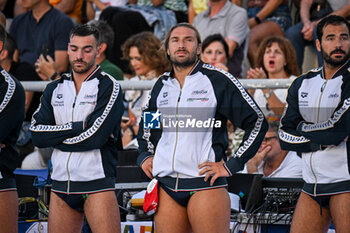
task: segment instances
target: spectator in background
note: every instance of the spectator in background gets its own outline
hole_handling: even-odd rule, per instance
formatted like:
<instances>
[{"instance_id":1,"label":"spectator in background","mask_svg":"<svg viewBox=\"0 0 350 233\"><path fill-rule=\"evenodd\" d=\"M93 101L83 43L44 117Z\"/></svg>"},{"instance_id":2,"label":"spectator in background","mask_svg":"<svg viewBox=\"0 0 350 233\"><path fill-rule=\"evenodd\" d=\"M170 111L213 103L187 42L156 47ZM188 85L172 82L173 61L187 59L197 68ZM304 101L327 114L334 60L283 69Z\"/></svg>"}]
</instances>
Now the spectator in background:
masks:
<instances>
[{"instance_id":1,"label":"spectator in background","mask_svg":"<svg viewBox=\"0 0 350 233\"><path fill-rule=\"evenodd\" d=\"M251 68L247 74L247 78L252 79L279 79L288 78L294 80L299 73L294 49L291 43L286 38L271 36L262 41L257 52L256 63L257 68ZM277 115L281 116L283 112L285 104L285 100L287 95L287 89L257 89L249 91L257 103L262 109L265 115Z\"/></svg>"},{"instance_id":2,"label":"spectator in background","mask_svg":"<svg viewBox=\"0 0 350 233\"><path fill-rule=\"evenodd\" d=\"M50 5L54 6L57 9L66 14L72 19L75 24L77 23L81 23L82 15L82 9L83 1L85 0L49 0Z\"/></svg>"},{"instance_id":3,"label":"spectator in background","mask_svg":"<svg viewBox=\"0 0 350 233\"><path fill-rule=\"evenodd\" d=\"M210 0L209 3L210 4L209 8L195 17L193 25L197 28L202 38L205 38L213 34L221 34L225 39L229 48L229 57L227 65L230 73L237 77L241 77L242 73L242 63L246 56L245 49L248 42L247 40L249 32L247 13L245 9L239 7L227 0Z\"/></svg>"},{"instance_id":4,"label":"spectator in background","mask_svg":"<svg viewBox=\"0 0 350 233\"><path fill-rule=\"evenodd\" d=\"M129 61L131 68L136 76L130 79L130 81L147 80L155 79L166 71L169 71L170 67L166 54L163 48L162 48L160 40L151 32L142 32L131 37L126 41L122 48L125 59ZM129 119L127 123L122 123L123 134L123 145L126 146L131 142L133 145L137 145L136 136L138 133L139 124L142 113L142 109L145 105L147 103L150 90L130 90L125 92L125 99L128 103L128 107Z\"/></svg>"},{"instance_id":5,"label":"spectator in background","mask_svg":"<svg viewBox=\"0 0 350 233\"><path fill-rule=\"evenodd\" d=\"M212 65L223 70L228 71L227 64L228 59L229 55L228 46L224 38L219 34L214 34L209 36L203 40L201 50L202 48L201 56L201 60L205 63L211 64Z\"/></svg>"},{"instance_id":6,"label":"spectator in background","mask_svg":"<svg viewBox=\"0 0 350 233\"><path fill-rule=\"evenodd\" d=\"M92 19L98 20L101 13L104 9L110 6L123 6L127 4L128 2L128 0L85 0L86 2L86 13L88 20L94 20Z\"/></svg>"},{"instance_id":7,"label":"spectator in background","mask_svg":"<svg viewBox=\"0 0 350 233\"><path fill-rule=\"evenodd\" d=\"M69 39L69 33L73 26L72 20L63 13L49 5L49 0L38 0L34 1L21 1L22 6L30 10L27 12L14 18L10 27L10 34L16 41L19 52L19 60L23 62L27 62L35 68L35 64L40 55L41 54L50 56L54 61L55 70L59 73L65 72L68 67L68 62L67 47ZM48 80L51 76L45 76L38 72L39 76L44 80Z\"/></svg>"},{"instance_id":8,"label":"spectator in background","mask_svg":"<svg viewBox=\"0 0 350 233\"><path fill-rule=\"evenodd\" d=\"M114 33L112 28L104 21L100 20L92 20L94 21L89 21L88 24L97 27L100 31L101 35L100 42L100 54L96 59L97 64L100 65L102 70L111 75L116 79L119 80L123 80L123 73L121 69L119 67L112 63L107 59L107 55L110 53L113 46L114 37Z\"/></svg>"},{"instance_id":9,"label":"spectator in background","mask_svg":"<svg viewBox=\"0 0 350 233\"><path fill-rule=\"evenodd\" d=\"M263 141L256 155L247 162L243 171L243 173L255 173L262 174L266 177L281 177L298 178L302 178L302 165L301 158L294 151L290 151L282 150L278 139L279 121L279 116L267 116L266 118L269 124L269 129L266 133Z\"/></svg>"},{"instance_id":10,"label":"spectator in background","mask_svg":"<svg viewBox=\"0 0 350 233\"><path fill-rule=\"evenodd\" d=\"M202 12L206 10L208 6L208 0L189 0L188 9L188 21L190 24L194 24L193 23L195 16Z\"/></svg>"},{"instance_id":11,"label":"spectator in background","mask_svg":"<svg viewBox=\"0 0 350 233\"><path fill-rule=\"evenodd\" d=\"M173 11L175 14L177 23L186 22L188 22L187 9L188 11L187 5L184 0L137 0L137 5L144 6L151 6L158 7L163 6L167 9Z\"/></svg>"},{"instance_id":12,"label":"spectator in background","mask_svg":"<svg viewBox=\"0 0 350 233\"><path fill-rule=\"evenodd\" d=\"M18 233L18 199L16 187L16 181L13 172L17 166L19 156L16 147L16 142L23 122L25 107L25 95L24 90L20 83L14 77L9 74L1 67L0 68L0 116L0 197L0 222L1 226L0 231L2 233ZM6 33L5 28L0 25L0 51L2 51L6 38Z\"/></svg>"},{"instance_id":13,"label":"spectator in background","mask_svg":"<svg viewBox=\"0 0 350 233\"><path fill-rule=\"evenodd\" d=\"M269 36L284 36L284 32L292 25L292 21L288 4L289 4L289 0L266 0L260 1L252 0L248 0L248 6L247 10L249 19L248 23L251 30L249 39L248 52L248 56L251 67L256 68L255 60L256 62L256 52L262 40Z\"/></svg>"},{"instance_id":14,"label":"spectator in background","mask_svg":"<svg viewBox=\"0 0 350 233\"><path fill-rule=\"evenodd\" d=\"M299 69L302 70L302 65L304 61L304 50L306 46L311 45L315 48L316 33L315 29L319 21L326 15L331 14L342 16L346 18L350 16L350 0L335 0L319 1L324 3L322 4L317 1L309 0L301 0L300 5L300 14L301 22L293 26L286 31L286 36L291 42L295 48ZM319 67L323 65L322 58L318 52L318 59Z\"/></svg>"},{"instance_id":15,"label":"spectator in background","mask_svg":"<svg viewBox=\"0 0 350 233\"><path fill-rule=\"evenodd\" d=\"M2 68L12 75L13 75L20 81L41 81L40 77L37 74L31 65L25 62L17 62L13 61L13 56L16 49L16 44L13 38L8 34L3 49L0 54L0 64ZM31 138L29 130L30 123L32 115L39 105L40 101L41 93L29 91L25 91L25 117L20 134L17 142L17 146L19 146L20 158L19 164L16 164L18 168L26 155L32 152L34 148L31 142Z\"/></svg>"}]
</instances>

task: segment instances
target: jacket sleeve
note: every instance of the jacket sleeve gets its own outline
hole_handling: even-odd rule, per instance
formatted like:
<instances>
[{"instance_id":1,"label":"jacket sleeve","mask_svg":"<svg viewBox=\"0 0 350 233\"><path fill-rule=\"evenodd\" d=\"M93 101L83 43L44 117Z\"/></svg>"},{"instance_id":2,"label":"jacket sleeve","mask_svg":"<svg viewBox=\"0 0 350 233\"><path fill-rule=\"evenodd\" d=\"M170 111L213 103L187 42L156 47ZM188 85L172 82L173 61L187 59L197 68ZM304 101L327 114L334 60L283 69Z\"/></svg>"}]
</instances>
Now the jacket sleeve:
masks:
<instances>
[{"instance_id":1,"label":"jacket sleeve","mask_svg":"<svg viewBox=\"0 0 350 233\"><path fill-rule=\"evenodd\" d=\"M292 84L288 90L288 93L286 101L286 106L283 114L280 121L279 137L280 141L280 145L283 150L287 150L301 152L311 152L316 151L320 149L320 145L303 136L297 129L298 124L303 121L303 119L299 111L298 102L298 89L301 84L301 78L297 78Z\"/></svg>"},{"instance_id":2,"label":"jacket sleeve","mask_svg":"<svg viewBox=\"0 0 350 233\"><path fill-rule=\"evenodd\" d=\"M38 108L33 115L32 118L30 129L32 135L32 139L33 145L43 148L46 147L52 147L57 145L67 138L72 137L79 134L83 129L84 122L70 122L66 124L62 125L56 125L53 110L51 103L52 93L56 86L57 82L55 82L48 85L43 94L41 98L41 102Z\"/></svg>"},{"instance_id":3,"label":"jacket sleeve","mask_svg":"<svg viewBox=\"0 0 350 233\"><path fill-rule=\"evenodd\" d=\"M16 83L12 77L8 76L7 78L8 82L8 85L3 85L1 88L0 93L4 93L0 97L3 100L0 104L0 143L5 143L7 137L17 128L22 125L23 120L25 115L24 110L25 96L23 87L18 83Z\"/></svg>"},{"instance_id":4,"label":"jacket sleeve","mask_svg":"<svg viewBox=\"0 0 350 233\"><path fill-rule=\"evenodd\" d=\"M161 134L161 130L159 129L148 129L144 128L144 114L142 114L141 120L139 124L139 129L137 138L139 146L138 150L139 154L137 159L137 163L140 167L144 161L149 157L154 155L156 146ZM161 88L162 84L160 80L162 79L160 77L152 89L151 94L150 92L149 100L143 111L143 113L151 111L156 113L157 109L156 100Z\"/></svg>"},{"instance_id":5,"label":"jacket sleeve","mask_svg":"<svg viewBox=\"0 0 350 233\"><path fill-rule=\"evenodd\" d=\"M102 86L99 87L98 97L96 106L93 112L85 119L85 127L81 133L71 138L67 138L61 143L54 147L60 150L71 152L85 151L102 148L107 142L109 138L117 136L112 134L116 132L116 127L120 127L121 120L124 110L122 99L122 91L119 84L114 80L110 79L112 82L104 82Z\"/></svg>"},{"instance_id":6,"label":"jacket sleeve","mask_svg":"<svg viewBox=\"0 0 350 233\"><path fill-rule=\"evenodd\" d=\"M335 111L329 119L323 122L315 123L300 122L297 128L298 132L305 137L318 144L323 145L337 145L341 142L345 140L345 139L350 133L350 97L341 102Z\"/></svg>"},{"instance_id":7,"label":"jacket sleeve","mask_svg":"<svg viewBox=\"0 0 350 233\"><path fill-rule=\"evenodd\" d=\"M243 169L245 163L256 154L268 129L268 125L264 115L253 99L242 86L238 80L233 77L226 77L226 84L221 92L222 93L218 98L218 112L223 115L232 122L232 124L244 130L245 132L243 140L236 152L225 164L225 167L229 173L231 175Z\"/></svg>"}]
</instances>

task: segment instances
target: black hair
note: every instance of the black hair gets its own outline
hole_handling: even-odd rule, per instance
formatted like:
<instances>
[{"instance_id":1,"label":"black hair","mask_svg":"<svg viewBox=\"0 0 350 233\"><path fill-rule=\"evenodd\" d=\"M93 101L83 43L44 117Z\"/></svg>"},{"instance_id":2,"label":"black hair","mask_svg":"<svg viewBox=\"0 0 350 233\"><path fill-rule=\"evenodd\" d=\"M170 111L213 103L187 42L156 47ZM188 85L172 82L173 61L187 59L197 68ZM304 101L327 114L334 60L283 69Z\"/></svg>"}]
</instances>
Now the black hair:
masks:
<instances>
[{"instance_id":1,"label":"black hair","mask_svg":"<svg viewBox=\"0 0 350 233\"><path fill-rule=\"evenodd\" d=\"M224 49L227 59L229 58L229 49L227 44L225 40L221 34L213 34L204 39L202 45L202 52L212 43L218 41L216 42L220 42L223 45Z\"/></svg>"},{"instance_id":2,"label":"black hair","mask_svg":"<svg viewBox=\"0 0 350 233\"><path fill-rule=\"evenodd\" d=\"M83 37L87 36L92 35L95 37L97 43L95 44L100 45L100 38L101 38L99 29L96 26L85 24L81 25L76 25L70 32L70 38L71 38L75 36L79 36Z\"/></svg>"},{"instance_id":3,"label":"black hair","mask_svg":"<svg viewBox=\"0 0 350 233\"><path fill-rule=\"evenodd\" d=\"M317 39L321 42L321 41L323 34L323 29L328 25L338 25L345 24L347 27L350 34L350 23L343 17L336 15L330 15L325 17L318 23L316 30L317 35Z\"/></svg>"}]
</instances>

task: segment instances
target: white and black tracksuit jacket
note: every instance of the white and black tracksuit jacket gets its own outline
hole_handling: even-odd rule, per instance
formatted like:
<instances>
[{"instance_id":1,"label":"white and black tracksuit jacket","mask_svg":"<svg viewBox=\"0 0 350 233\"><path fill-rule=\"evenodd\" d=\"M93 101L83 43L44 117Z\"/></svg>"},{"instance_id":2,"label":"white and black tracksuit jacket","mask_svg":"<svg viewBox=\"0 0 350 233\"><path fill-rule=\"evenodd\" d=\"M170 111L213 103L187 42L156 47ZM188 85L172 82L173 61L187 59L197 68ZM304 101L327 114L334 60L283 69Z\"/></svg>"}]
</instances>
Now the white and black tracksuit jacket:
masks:
<instances>
[{"instance_id":1,"label":"white and black tracksuit jacket","mask_svg":"<svg viewBox=\"0 0 350 233\"><path fill-rule=\"evenodd\" d=\"M152 89L149 101L143 113L160 111L161 115L161 129L152 129L144 128L145 114L141 121L138 135L139 151L138 164L141 165L150 156L154 156L153 167L153 175L171 189L181 191L211 188L209 181L204 183L204 176L199 175L198 165L207 161L214 162L225 161L224 166L231 175L243 169L245 162L254 156L260 145L268 128L267 123L262 112L252 98L243 87L238 80L228 73L199 61L186 77L182 88L177 80L173 76L172 72L166 73L159 78ZM234 156L226 162L225 151L228 145L227 130L227 120L231 121L234 125L245 130L244 139ZM226 179L220 178L215 182L214 187L227 185Z\"/></svg>"},{"instance_id":2,"label":"white and black tracksuit jacket","mask_svg":"<svg viewBox=\"0 0 350 233\"><path fill-rule=\"evenodd\" d=\"M350 64L348 60L342 67L341 66L331 78L327 81L324 77L324 69L321 68L313 70L301 76L294 81L288 90L287 103L286 108L281 120L281 124L279 134L281 147L286 150L290 150L302 152L303 170L303 178L306 184L304 186L303 191L311 195L328 195L341 193L350 191L350 142L348 138L350 131Z\"/></svg>"},{"instance_id":3,"label":"white and black tracksuit jacket","mask_svg":"<svg viewBox=\"0 0 350 233\"><path fill-rule=\"evenodd\" d=\"M41 104L33 116L30 129L33 137L33 144L39 147L55 147L51 158L53 167L52 178L53 182L52 187L53 191L64 193L89 193L104 190L114 189L115 185L117 154L117 149L115 144L120 127L121 117L123 113L122 92L119 85L113 77L102 71L99 66L84 80L78 94L76 91L74 81L71 74L65 74L60 79L49 84L45 90L41 99Z\"/></svg>"}]
</instances>

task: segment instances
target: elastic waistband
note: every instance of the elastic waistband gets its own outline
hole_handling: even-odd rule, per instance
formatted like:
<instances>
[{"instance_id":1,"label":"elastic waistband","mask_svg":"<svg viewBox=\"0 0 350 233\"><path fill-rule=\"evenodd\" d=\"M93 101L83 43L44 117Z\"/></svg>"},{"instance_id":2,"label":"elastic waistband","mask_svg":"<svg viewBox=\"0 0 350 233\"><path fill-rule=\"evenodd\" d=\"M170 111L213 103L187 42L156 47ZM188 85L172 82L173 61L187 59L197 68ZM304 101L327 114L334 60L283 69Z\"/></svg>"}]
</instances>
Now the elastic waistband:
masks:
<instances>
[{"instance_id":1,"label":"elastic waistband","mask_svg":"<svg viewBox=\"0 0 350 233\"><path fill-rule=\"evenodd\" d=\"M52 191L68 194L82 194L100 192L100 191L115 190L115 178L111 177L107 177L105 178L89 181L69 181L69 190L68 187L68 181L61 181L53 180L52 183Z\"/></svg>"},{"instance_id":2,"label":"elastic waistband","mask_svg":"<svg viewBox=\"0 0 350 233\"><path fill-rule=\"evenodd\" d=\"M206 182L204 181L204 177L192 178L178 178L178 182L176 178L170 177L156 177L160 183L161 183L168 187L170 190L175 191L196 191L215 188L222 187L227 187L227 181L225 177L220 177L216 179L213 186L210 185L210 179Z\"/></svg>"},{"instance_id":3,"label":"elastic waistband","mask_svg":"<svg viewBox=\"0 0 350 233\"><path fill-rule=\"evenodd\" d=\"M310 195L315 196L333 195L350 192L350 180L345 180L347 181L336 182L334 183L324 184L304 183L304 185L302 191ZM314 192L314 188L316 184L316 195Z\"/></svg>"}]
</instances>

